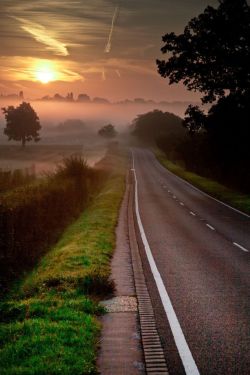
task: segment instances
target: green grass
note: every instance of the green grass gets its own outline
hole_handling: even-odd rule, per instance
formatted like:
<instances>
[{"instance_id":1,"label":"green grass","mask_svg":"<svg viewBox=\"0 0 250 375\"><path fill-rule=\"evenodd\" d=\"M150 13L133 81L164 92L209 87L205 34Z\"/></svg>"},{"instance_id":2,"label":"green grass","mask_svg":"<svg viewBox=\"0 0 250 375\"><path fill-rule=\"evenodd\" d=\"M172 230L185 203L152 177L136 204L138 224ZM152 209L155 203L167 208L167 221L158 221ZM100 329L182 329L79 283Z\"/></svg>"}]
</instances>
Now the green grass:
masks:
<instances>
[{"instance_id":1,"label":"green grass","mask_svg":"<svg viewBox=\"0 0 250 375\"><path fill-rule=\"evenodd\" d=\"M64 233L60 240L42 260L35 270L25 278L6 300L0 304L1 327L0 332L0 366L2 375L45 375L68 374L73 375L96 374L96 355L101 327L97 317L105 311L98 302L105 293L112 291L113 286L109 279L110 273L110 259L113 252L115 241L115 228L120 204L124 190L125 157L116 157L116 168L108 178L104 186L98 195L76 222L71 225Z\"/></svg>"},{"instance_id":2,"label":"green grass","mask_svg":"<svg viewBox=\"0 0 250 375\"><path fill-rule=\"evenodd\" d=\"M203 191L216 198L242 211L250 214L250 195L243 194L227 187L221 184L216 181L198 175L187 170L180 165L172 162L166 156L162 151L158 150L154 150L156 156L160 163L173 173L189 182Z\"/></svg>"}]
</instances>

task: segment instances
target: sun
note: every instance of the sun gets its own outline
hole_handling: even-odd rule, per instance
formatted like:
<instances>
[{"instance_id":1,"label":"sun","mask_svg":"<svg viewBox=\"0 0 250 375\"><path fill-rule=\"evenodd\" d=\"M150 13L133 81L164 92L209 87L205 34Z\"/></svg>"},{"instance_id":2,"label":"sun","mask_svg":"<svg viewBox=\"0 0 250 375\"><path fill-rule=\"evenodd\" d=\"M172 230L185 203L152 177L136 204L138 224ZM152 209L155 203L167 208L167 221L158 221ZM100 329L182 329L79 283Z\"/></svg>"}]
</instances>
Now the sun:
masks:
<instances>
[{"instance_id":1,"label":"sun","mask_svg":"<svg viewBox=\"0 0 250 375\"><path fill-rule=\"evenodd\" d=\"M53 67L48 64L44 64L37 67L35 71L35 76L37 80L44 84L46 84L50 82L55 80L55 72L53 69Z\"/></svg>"}]
</instances>

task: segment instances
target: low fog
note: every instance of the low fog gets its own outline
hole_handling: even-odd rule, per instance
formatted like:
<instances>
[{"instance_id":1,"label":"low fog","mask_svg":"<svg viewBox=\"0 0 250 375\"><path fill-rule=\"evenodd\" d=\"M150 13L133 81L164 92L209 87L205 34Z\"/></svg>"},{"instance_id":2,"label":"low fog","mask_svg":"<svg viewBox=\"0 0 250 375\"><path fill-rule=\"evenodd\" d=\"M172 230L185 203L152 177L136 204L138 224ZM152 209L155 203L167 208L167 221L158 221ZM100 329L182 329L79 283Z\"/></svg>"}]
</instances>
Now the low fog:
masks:
<instances>
[{"instance_id":1,"label":"low fog","mask_svg":"<svg viewBox=\"0 0 250 375\"><path fill-rule=\"evenodd\" d=\"M147 102L143 103L137 103L109 104L56 102L56 101L47 102L39 101L32 101L31 104L38 114L42 126L41 135L41 140L38 144L81 144L85 143L87 135L92 138L94 135L93 142L99 140L95 137L99 128L109 123L114 125L118 132L124 132L138 114L146 113L154 109L171 112L183 117L188 103L184 102L162 103ZM8 142L7 137L3 135L3 129L5 122L4 116L1 111L0 118L0 143L9 144L16 144L16 142ZM3 107L10 105L16 106L20 104L18 101L14 102L10 100L2 100L0 104ZM75 126L72 120L81 121L83 125Z\"/></svg>"}]
</instances>

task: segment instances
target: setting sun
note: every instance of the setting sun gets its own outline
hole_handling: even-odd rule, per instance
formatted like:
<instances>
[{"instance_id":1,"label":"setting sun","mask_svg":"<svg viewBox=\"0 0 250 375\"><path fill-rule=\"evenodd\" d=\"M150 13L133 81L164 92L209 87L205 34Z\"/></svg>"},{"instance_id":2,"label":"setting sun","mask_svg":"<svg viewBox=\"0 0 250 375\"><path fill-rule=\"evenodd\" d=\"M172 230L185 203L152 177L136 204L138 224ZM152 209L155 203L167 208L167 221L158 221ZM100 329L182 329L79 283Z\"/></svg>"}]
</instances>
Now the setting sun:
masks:
<instances>
[{"instance_id":1,"label":"setting sun","mask_svg":"<svg viewBox=\"0 0 250 375\"><path fill-rule=\"evenodd\" d=\"M36 77L40 82L45 84L51 82L49 81L53 81L55 78L55 74L53 70L48 66L44 66L36 70Z\"/></svg>"}]
</instances>

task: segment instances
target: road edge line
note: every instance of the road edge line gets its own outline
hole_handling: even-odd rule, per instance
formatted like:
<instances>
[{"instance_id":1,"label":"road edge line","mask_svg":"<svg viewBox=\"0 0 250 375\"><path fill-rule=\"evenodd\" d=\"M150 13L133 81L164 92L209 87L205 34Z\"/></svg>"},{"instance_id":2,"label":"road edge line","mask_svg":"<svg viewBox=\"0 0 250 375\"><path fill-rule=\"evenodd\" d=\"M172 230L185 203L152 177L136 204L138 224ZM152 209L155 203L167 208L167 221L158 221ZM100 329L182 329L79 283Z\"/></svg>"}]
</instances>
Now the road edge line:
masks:
<instances>
[{"instance_id":1,"label":"road edge line","mask_svg":"<svg viewBox=\"0 0 250 375\"><path fill-rule=\"evenodd\" d=\"M134 196L135 200L135 207L136 217L141 237L147 257L153 276L155 280L156 284L164 309L173 335L176 346L186 373L186 375L200 375L199 371L193 357L186 340L175 312L170 299L159 272L152 254L144 229L141 219L139 211L138 192L138 184L134 160L134 155L132 151L133 169L135 185L135 192Z\"/></svg>"}]
</instances>

